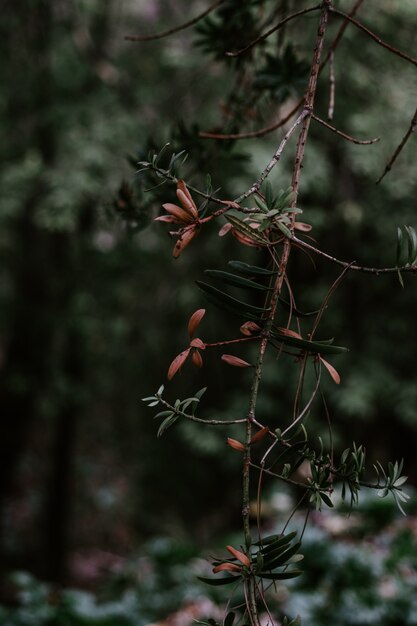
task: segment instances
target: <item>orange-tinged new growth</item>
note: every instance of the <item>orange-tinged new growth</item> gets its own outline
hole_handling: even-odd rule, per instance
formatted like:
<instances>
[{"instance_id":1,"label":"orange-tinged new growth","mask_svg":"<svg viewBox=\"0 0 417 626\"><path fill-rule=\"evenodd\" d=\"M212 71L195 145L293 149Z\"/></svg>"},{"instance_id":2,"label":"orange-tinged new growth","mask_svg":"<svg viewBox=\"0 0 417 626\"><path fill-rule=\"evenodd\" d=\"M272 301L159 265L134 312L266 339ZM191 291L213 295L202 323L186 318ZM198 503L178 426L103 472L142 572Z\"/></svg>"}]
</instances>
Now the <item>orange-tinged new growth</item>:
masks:
<instances>
[{"instance_id":1,"label":"orange-tinged new growth","mask_svg":"<svg viewBox=\"0 0 417 626\"><path fill-rule=\"evenodd\" d=\"M225 547L232 555L244 565L247 567L250 567L250 561L247 555L240 551L236 549L232 546L229 545Z\"/></svg>"},{"instance_id":2,"label":"orange-tinged new growth","mask_svg":"<svg viewBox=\"0 0 417 626\"><path fill-rule=\"evenodd\" d=\"M265 426L266 427L261 428L258 432L253 435L250 441L251 445L252 444L256 443L262 440L267 434L269 432L269 428Z\"/></svg>"},{"instance_id":3,"label":"orange-tinged new growth","mask_svg":"<svg viewBox=\"0 0 417 626\"><path fill-rule=\"evenodd\" d=\"M341 378L339 374L335 368L328 362L322 357L320 356L319 358L321 363L323 364L328 371L333 380L336 384L340 384L341 380Z\"/></svg>"},{"instance_id":4,"label":"orange-tinged new growth","mask_svg":"<svg viewBox=\"0 0 417 626\"><path fill-rule=\"evenodd\" d=\"M174 204L170 203L166 203L162 205L165 210L169 213L175 218L176 223L186 223L191 224L194 220L192 215L188 212L182 208ZM160 218L156 218L157 220Z\"/></svg>"},{"instance_id":5,"label":"orange-tinged new growth","mask_svg":"<svg viewBox=\"0 0 417 626\"><path fill-rule=\"evenodd\" d=\"M198 212L197 208L187 187L183 180L179 180L177 184L177 190L176 192L177 196L185 210L191 214L194 219L198 219Z\"/></svg>"},{"instance_id":6,"label":"orange-tinged new growth","mask_svg":"<svg viewBox=\"0 0 417 626\"><path fill-rule=\"evenodd\" d=\"M203 360L201 355L199 351L198 350L194 350L192 356L192 361L195 366L199 368L201 368L203 365Z\"/></svg>"},{"instance_id":7,"label":"orange-tinged new growth","mask_svg":"<svg viewBox=\"0 0 417 626\"><path fill-rule=\"evenodd\" d=\"M299 231L302 232L309 232L312 230L312 226L309 224L302 222L295 222L294 225L294 229Z\"/></svg>"},{"instance_id":8,"label":"orange-tinged new growth","mask_svg":"<svg viewBox=\"0 0 417 626\"><path fill-rule=\"evenodd\" d=\"M258 332L262 331L258 324L252 321L247 321L240 327L240 331L243 335L247 336L251 336L254 332Z\"/></svg>"},{"instance_id":9,"label":"orange-tinged new growth","mask_svg":"<svg viewBox=\"0 0 417 626\"><path fill-rule=\"evenodd\" d=\"M245 447L244 444L239 441L232 438L227 438L227 445L228 445L232 448L238 451L243 452L245 451Z\"/></svg>"},{"instance_id":10,"label":"orange-tinged new growth","mask_svg":"<svg viewBox=\"0 0 417 626\"><path fill-rule=\"evenodd\" d=\"M227 571L236 572L240 573L242 570L241 566L236 565L238 564L228 563L221 563L213 568L213 573L216 573L222 571Z\"/></svg>"},{"instance_id":11,"label":"orange-tinged new growth","mask_svg":"<svg viewBox=\"0 0 417 626\"><path fill-rule=\"evenodd\" d=\"M183 251L199 233L199 227L196 223L187 228L180 234L173 251L173 257L178 258Z\"/></svg>"},{"instance_id":12,"label":"orange-tinged new growth","mask_svg":"<svg viewBox=\"0 0 417 626\"><path fill-rule=\"evenodd\" d=\"M302 339L302 336L298 333L289 329L281 327L280 326L277 330L283 335L299 339Z\"/></svg>"},{"instance_id":13,"label":"orange-tinged new growth","mask_svg":"<svg viewBox=\"0 0 417 626\"><path fill-rule=\"evenodd\" d=\"M167 376L169 381L170 381L181 367L187 358L188 358L191 348L188 348L176 356L172 362L169 368Z\"/></svg>"},{"instance_id":14,"label":"orange-tinged new growth","mask_svg":"<svg viewBox=\"0 0 417 626\"><path fill-rule=\"evenodd\" d=\"M197 309L191 316L188 323L188 332L191 339L205 314L206 310L204 309Z\"/></svg>"},{"instance_id":15,"label":"orange-tinged new growth","mask_svg":"<svg viewBox=\"0 0 417 626\"><path fill-rule=\"evenodd\" d=\"M242 368L251 367L251 364L244 360L240 358L233 355L225 354L221 355L221 360L232 366L238 367Z\"/></svg>"}]
</instances>

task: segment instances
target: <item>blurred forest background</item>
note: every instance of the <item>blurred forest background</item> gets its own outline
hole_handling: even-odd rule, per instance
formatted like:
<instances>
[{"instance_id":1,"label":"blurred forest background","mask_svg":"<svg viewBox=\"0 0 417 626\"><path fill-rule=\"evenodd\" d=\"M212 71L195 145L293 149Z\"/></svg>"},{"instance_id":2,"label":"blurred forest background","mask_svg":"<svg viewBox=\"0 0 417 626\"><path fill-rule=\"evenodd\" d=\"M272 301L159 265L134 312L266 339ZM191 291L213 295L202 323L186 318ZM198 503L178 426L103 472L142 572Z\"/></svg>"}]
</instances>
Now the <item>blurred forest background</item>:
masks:
<instances>
[{"instance_id":1,"label":"blurred forest background","mask_svg":"<svg viewBox=\"0 0 417 626\"><path fill-rule=\"evenodd\" d=\"M252 73L239 89L240 64L223 54L253 39L244 16L216 38L207 19L196 28L150 43L128 43L124 35L163 31L206 9L207 3L153 0L4 0L1 23L0 112L1 141L0 318L0 564L4 607L14 601L9 573L22 570L46 582L92 590L147 548L164 556L168 537L205 547L240 524L240 480L234 455L224 452L224 432L198 434L193 424L183 424L157 441L152 413L139 401L165 383L168 364L184 345L188 316L206 303L194 283L208 266L222 269L221 253L240 250L226 238L218 241L216 228L209 228L178 261L172 262L172 243L163 227L153 222L163 203L174 198L171 184L146 192L150 180L135 174L137 162L169 141L173 150L189 152L183 175L198 187L209 173L223 198L231 198L248 188L268 161L282 136L282 130L260 139L224 142L198 138L198 130L255 130L271 123L303 94L317 17L304 17L268 43L270 53L276 47L278 62L261 55L252 59ZM300 205L323 250L371 266L395 266L396 226L406 223L417 228L417 166L415 137L410 140L391 173L378 185L374 184L410 124L417 101L417 69L377 46L356 29L349 26L336 54L336 126L360 138L382 137L380 143L365 147L347 143L318 125L312 127L304 169ZM416 276L408 274L402 289L396 276L380 277L350 274L334 297L323 321L323 336L334 336L351 351L336 360L343 384L326 386L327 400L336 424L336 444L343 449L355 441L366 444L369 458L385 461L403 458L412 486L417 483L417 365ZM234 371L210 366L200 372L189 371L168 385L171 395L183 397L208 384L204 410L225 418L245 412L246 400ZM381 37L410 54L417 56L416 1L366 0L357 15ZM338 273L324 262L317 261L317 272L304 255L295 252L290 268L301 308L315 308ZM277 423L292 400L286 372L264 381L261 409ZM235 325L212 309L205 323L209 335L222 337L235 332ZM291 155L272 176L272 184L286 189L290 182ZM325 119L328 105L328 74L322 73L316 110ZM277 15L309 4L285 0L277 3ZM58 623L12 619L5 608L6 624ZM133 621L113 623L145 624L159 611ZM341 22L333 19L329 33L334 37ZM348 11L353 2L341 0L335 4ZM36 580L21 574L20 585ZM414 530L405 551L416 544ZM256 11L256 2L247 2L247 11ZM271 503L280 494L271 489Z\"/></svg>"}]
</instances>

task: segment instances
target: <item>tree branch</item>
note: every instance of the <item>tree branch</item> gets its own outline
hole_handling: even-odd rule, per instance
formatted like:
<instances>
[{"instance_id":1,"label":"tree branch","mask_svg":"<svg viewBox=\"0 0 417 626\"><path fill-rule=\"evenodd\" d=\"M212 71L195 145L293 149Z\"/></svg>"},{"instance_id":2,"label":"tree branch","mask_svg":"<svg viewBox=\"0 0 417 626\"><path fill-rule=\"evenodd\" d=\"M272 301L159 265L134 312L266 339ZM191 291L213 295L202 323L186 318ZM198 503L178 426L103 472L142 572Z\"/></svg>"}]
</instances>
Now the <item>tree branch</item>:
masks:
<instances>
[{"instance_id":1,"label":"tree branch","mask_svg":"<svg viewBox=\"0 0 417 626\"><path fill-rule=\"evenodd\" d=\"M417 108L416 110L410 124L410 126L400 143L387 164L384 171L380 177L376 182L376 184L379 184L388 172L391 170L394 163L404 147L410 137L415 131L417 127Z\"/></svg>"},{"instance_id":2,"label":"tree branch","mask_svg":"<svg viewBox=\"0 0 417 626\"><path fill-rule=\"evenodd\" d=\"M412 266L410 267L406 266L398 267L378 268L362 266L358 265L353 262L348 263L337 258L301 240L294 236L293 236L291 240L300 246L317 254L328 260L349 270L359 271L376 275L401 272L402 273L417 273L417 266Z\"/></svg>"},{"instance_id":3,"label":"tree branch","mask_svg":"<svg viewBox=\"0 0 417 626\"><path fill-rule=\"evenodd\" d=\"M351 142L355 144L362 145L370 145L380 141L379 137L373 139L367 140L359 140L339 130L325 121L313 114L312 113L312 118L317 122L338 135Z\"/></svg>"},{"instance_id":4,"label":"tree branch","mask_svg":"<svg viewBox=\"0 0 417 626\"><path fill-rule=\"evenodd\" d=\"M360 22L355 19L342 11L337 9L333 7L330 7L330 12L334 14L342 17L347 20L361 30L366 34L374 41L379 45L391 52L391 53L400 57L416 66L417 66L417 59L412 57L398 49L384 41L378 36Z\"/></svg>"},{"instance_id":5,"label":"tree branch","mask_svg":"<svg viewBox=\"0 0 417 626\"><path fill-rule=\"evenodd\" d=\"M128 35L124 37L125 40L135 42L139 42L152 41L170 36L195 24L202 19L211 12L218 6L226 0L215 0L207 9L197 16L186 22L178 26L163 32L151 35L136 36L132 36Z\"/></svg>"}]
</instances>

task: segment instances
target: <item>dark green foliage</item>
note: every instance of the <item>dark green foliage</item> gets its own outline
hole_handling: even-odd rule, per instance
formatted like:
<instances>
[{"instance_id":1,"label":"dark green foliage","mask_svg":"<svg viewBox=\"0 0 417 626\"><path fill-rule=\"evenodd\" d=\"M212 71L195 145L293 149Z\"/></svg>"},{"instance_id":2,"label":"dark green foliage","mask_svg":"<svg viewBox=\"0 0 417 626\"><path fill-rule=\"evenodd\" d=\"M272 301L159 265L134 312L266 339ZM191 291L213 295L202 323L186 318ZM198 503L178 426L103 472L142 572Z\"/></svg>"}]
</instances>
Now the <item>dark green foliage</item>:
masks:
<instances>
[{"instance_id":1,"label":"dark green foliage","mask_svg":"<svg viewBox=\"0 0 417 626\"><path fill-rule=\"evenodd\" d=\"M288 44L281 54L271 54L269 53L265 55L264 64L255 75L253 83L254 88L268 91L273 99L280 103L284 102L289 96L302 94L306 86L307 82L309 67L308 63L298 58L292 45Z\"/></svg>"}]
</instances>

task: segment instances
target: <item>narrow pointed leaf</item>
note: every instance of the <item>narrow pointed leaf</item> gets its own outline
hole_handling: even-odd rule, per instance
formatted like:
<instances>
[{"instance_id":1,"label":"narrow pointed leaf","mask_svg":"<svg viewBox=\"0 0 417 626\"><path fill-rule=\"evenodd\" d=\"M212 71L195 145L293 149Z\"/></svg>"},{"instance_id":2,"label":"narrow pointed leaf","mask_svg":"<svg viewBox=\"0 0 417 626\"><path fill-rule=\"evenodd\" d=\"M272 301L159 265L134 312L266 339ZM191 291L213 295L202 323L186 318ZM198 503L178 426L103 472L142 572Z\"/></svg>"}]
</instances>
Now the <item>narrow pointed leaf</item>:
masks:
<instances>
[{"instance_id":1,"label":"narrow pointed leaf","mask_svg":"<svg viewBox=\"0 0 417 626\"><path fill-rule=\"evenodd\" d=\"M217 573L221 571L227 571L240 573L242 568L238 565L233 563L228 562L224 562L212 568L213 573Z\"/></svg>"},{"instance_id":2,"label":"narrow pointed leaf","mask_svg":"<svg viewBox=\"0 0 417 626\"><path fill-rule=\"evenodd\" d=\"M240 358L233 355L225 354L221 355L221 360L225 362L229 365L236 367L244 368L251 367L251 364L244 360Z\"/></svg>"},{"instance_id":3,"label":"narrow pointed leaf","mask_svg":"<svg viewBox=\"0 0 417 626\"><path fill-rule=\"evenodd\" d=\"M347 352L349 348L331 345L315 341L311 341L304 339L300 339L284 335L278 332L273 332L271 335L286 345L294 347L315 354L337 354Z\"/></svg>"},{"instance_id":4,"label":"narrow pointed leaf","mask_svg":"<svg viewBox=\"0 0 417 626\"><path fill-rule=\"evenodd\" d=\"M401 227L397 227L397 266L400 267L404 266L407 262L408 258L408 243L404 235Z\"/></svg>"},{"instance_id":5,"label":"narrow pointed leaf","mask_svg":"<svg viewBox=\"0 0 417 626\"><path fill-rule=\"evenodd\" d=\"M258 546L263 544L264 548L273 544L276 545L280 545L283 543L290 543L292 539L296 536L297 532L294 531L286 535L278 535L276 534L267 536L252 545Z\"/></svg>"},{"instance_id":6,"label":"narrow pointed leaf","mask_svg":"<svg viewBox=\"0 0 417 626\"><path fill-rule=\"evenodd\" d=\"M274 223L281 231L287 238L291 239L293 236L290 230L281 222L277 220Z\"/></svg>"},{"instance_id":7,"label":"narrow pointed leaf","mask_svg":"<svg viewBox=\"0 0 417 626\"><path fill-rule=\"evenodd\" d=\"M233 556L244 565L247 567L251 566L250 565L250 561L247 555L240 551L236 549L232 546L229 545L225 547L230 553Z\"/></svg>"},{"instance_id":8,"label":"narrow pointed leaf","mask_svg":"<svg viewBox=\"0 0 417 626\"><path fill-rule=\"evenodd\" d=\"M217 270L205 270L205 274L213 278L234 286L251 289L258 290L268 291L270 288L251 280L230 273Z\"/></svg>"},{"instance_id":9,"label":"narrow pointed leaf","mask_svg":"<svg viewBox=\"0 0 417 626\"><path fill-rule=\"evenodd\" d=\"M226 218L232 225L235 229L256 243L264 246L269 244L268 239L263 235L257 232L258 231L247 224L247 223L232 215L227 215Z\"/></svg>"},{"instance_id":10,"label":"narrow pointed leaf","mask_svg":"<svg viewBox=\"0 0 417 626\"><path fill-rule=\"evenodd\" d=\"M228 445L232 448L240 452L244 452L245 450L245 445L239 441L232 438L227 438L227 445Z\"/></svg>"},{"instance_id":11,"label":"narrow pointed leaf","mask_svg":"<svg viewBox=\"0 0 417 626\"><path fill-rule=\"evenodd\" d=\"M171 380L173 377L181 367L189 355L190 351L190 348L188 348L175 357L170 366L167 374L168 380Z\"/></svg>"},{"instance_id":12,"label":"narrow pointed leaf","mask_svg":"<svg viewBox=\"0 0 417 626\"><path fill-rule=\"evenodd\" d=\"M270 561L265 558L265 568L273 570L275 568L284 566L293 555L297 553L297 552L301 546L301 542L297 542L290 547L281 554Z\"/></svg>"},{"instance_id":13,"label":"narrow pointed leaf","mask_svg":"<svg viewBox=\"0 0 417 626\"><path fill-rule=\"evenodd\" d=\"M204 583L205 583L212 586L219 586L231 584L241 579L241 577L239 576L228 576L224 578L209 578L197 576L197 579Z\"/></svg>"},{"instance_id":14,"label":"narrow pointed leaf","mask_svg":"<svg viewBox=\"0 0 417 626\"><path fill-rule=\"evenodd\" d=\"M239 316L257 320L264 314L270 310L253 306L239 300L227 294L208 284L201 281L196 281L196 283L200 289L204 292L209 301L210 301L218 307L227 310L232 313Z\"/></svg>"},{"instance_id":15,"label":"narrow pointed leaf","mask_svg":"<svg viewBox=\"0 0 417 626\"><path fill-rule=\"evenodd\" d=\"M415 229L410 226L406 226L405 228L407 232L408 238L408 264L413 265L416 260L417 256L417 235Z\"/></svg>"},{"instance_id":16,"label":"narrow pointed leaf","mask_svg":"<svg viewBox=\"0 0 417 626\"><path fill-rule=\"evenodd\" d=\"M272 580L284 580L291 579L297 577L304 572L301 570L293 570L279 573L265 572L261 572L257 575L263 579Z\"/></svg>"},{"instance_id":17,"label":"narrow pointed leaf","mask_svg":"<svg viewBox=\"0 0 417 626\"><path fill-rule=\"evenodd\" d=\"M251 265L247 263L239 261L232 260L228 262L231 267L240 273L246 276L261 275L267 276L276 275L278 272L274 270L269 270L265 268L257 266Z\"/></svg>"},{"instance_id":18,"label":"narrow pointed leaf","mask_svg":"<svg viewBox=\"0 0 417 626\"><path fill-rule=\"evenodd\" d=\"M174 415L166 418L161 424L159 428L157 433L157 437L161 437L164 433L169 428L177 421L179 416L178 415Z\"/></svg>"},{"instance_id":19,"label":"narrow pointed leaf","mask_svg":"<svg viewBox=\"0 0 417 626\"><path fill-rule=\"evenodd\" d=\"M197 309L191 316L188 323L188 332L191 339L205 314L205 309Z\"/></svg>"},{"instance_id":20,"label":"narrow pointed leaf","mask_svg":"<svg viewBox=\"0 0 417 626\"><path fill-rule=\"evenodd\" d=\"M340 376L336 369L328 362L324 359L325 358L320 357L320 360L329 373L331 377L336 384L340 384L341 380Z\"/></svg>"}]
</instances>

